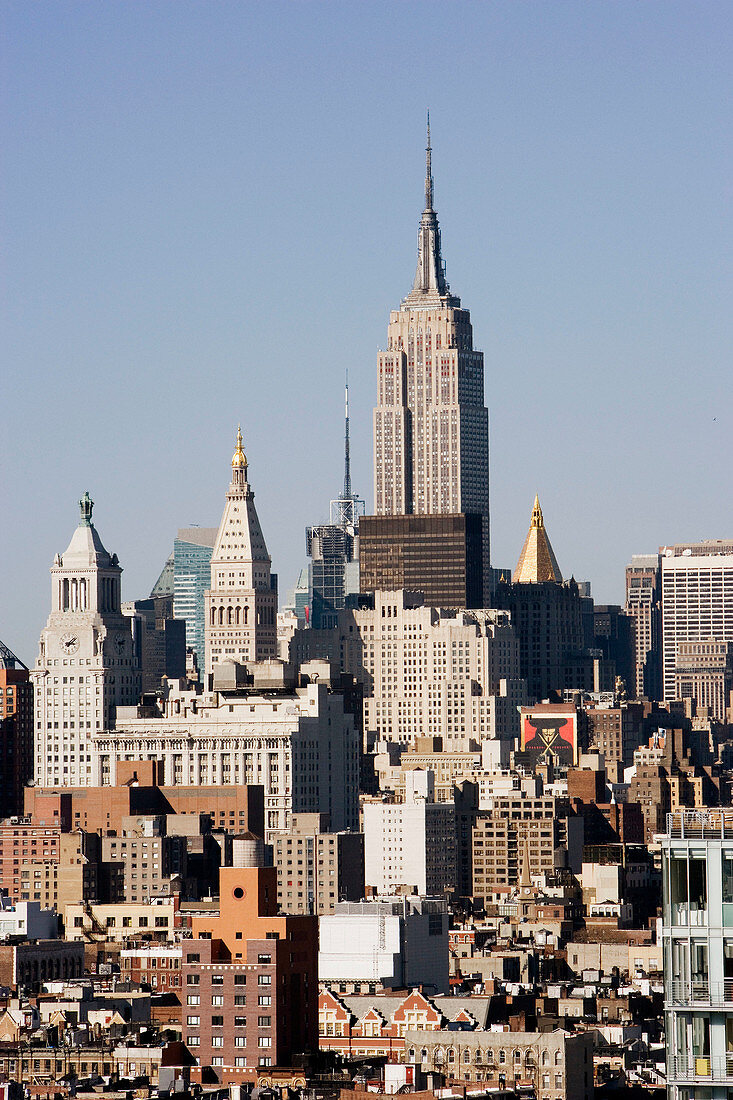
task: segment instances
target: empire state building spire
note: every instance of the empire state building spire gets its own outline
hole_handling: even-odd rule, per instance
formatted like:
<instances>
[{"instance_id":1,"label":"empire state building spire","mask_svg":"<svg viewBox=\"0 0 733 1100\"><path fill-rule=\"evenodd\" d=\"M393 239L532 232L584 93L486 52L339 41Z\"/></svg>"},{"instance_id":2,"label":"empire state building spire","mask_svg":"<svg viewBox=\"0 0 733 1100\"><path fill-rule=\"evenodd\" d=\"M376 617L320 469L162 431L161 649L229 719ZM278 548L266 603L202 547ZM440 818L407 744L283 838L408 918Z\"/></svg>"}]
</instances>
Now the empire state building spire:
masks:
<instances>
[{"instance_id":1,"label":"empire state building spire","mask_svg":"<svg viewBox=\"0 0 733 1100\"><path fill-rule=\"evenodd\" d=\"M460 299L450 294L450 289L445 276L445 268L441 254L441 241L437 215L433 207L434 187L432 173L432 153L429 115L428 111L427 122L426 169L425 190L425 206L421 218L418 233L418 259L416 273L412 290L403 302L403 307L425 309L438 308L448 306L460 308Z\"/></svg>"}]
</instances>

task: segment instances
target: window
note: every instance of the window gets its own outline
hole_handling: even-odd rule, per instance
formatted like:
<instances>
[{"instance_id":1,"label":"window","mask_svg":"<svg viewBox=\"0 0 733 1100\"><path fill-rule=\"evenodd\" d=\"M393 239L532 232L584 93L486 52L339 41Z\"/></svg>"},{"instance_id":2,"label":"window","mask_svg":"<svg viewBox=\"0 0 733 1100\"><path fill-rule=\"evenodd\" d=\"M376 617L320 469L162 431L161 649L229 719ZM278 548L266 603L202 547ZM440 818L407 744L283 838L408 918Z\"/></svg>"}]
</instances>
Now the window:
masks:
<instances>
[{"instance_id":1,"label":"window","mask_svg":"<svg viewBox=\"0 0 733 1100\"><path fill-rule=\"evenodd\" d=\"M270 954L258 954L258 963L263 964L267 964L271 963L272 959Z\"/></svg>"},{"instance_id":2,"label":"window","mask_svg":"<svg viewBox=\"0 0 733 1100\"><path fill-rule=\"evenodd\" d=\"M200 953L188 953L186 957L186 961L190 963L193 962L200 962Z\"/></svg>"},{"instance_id":3,"label":"window","mask_svg":"<svg viewBox=\"0 0 733 1100\"><path fill-rule=\"evenodd\" d=\"M267 1027L271 1026L271 1016L258 1016L258 1027Z\"/></svg>"},{"instance_id":4,"label":"window","mask_svg":"<svg viewBox=\"0 0 733 1100\"><path fill-rule=\"evenodd\" d=\"M212 986L219 986L223 985L223 974L213 974L211 980Z\"/></svg>"},{"instance_id":5,"label":"window","mask_svg":"<svg viewBox=\"0 0 733 1100\"><path fill-rule=\"evenodd\" d=\"M236 1056L234 1062L235 1068L242 1068L246 1067L246 1058L242 1056Z\"/></svg>"},{"instance_id":6,"label":"window","mask_svg":"<svg viewBox=\"0 0 733 1100\"><path fill-rule=\"evenodd\" d=\"M223 1036L218 1035L212 1036L211 1043L212 1047L217 1048L223 1047L224 1040Z\"/></svg>"},{"instance_id":7,"label":"window","mask_svg":"<svg viewBox=\"0 0 733 1100\"><path fill-rule=\"evenodd\" d=\"M235 1016L234 1021L234 1027L246 1027L246 1017L242 1016Z\"/></svg>"},{"instance_id":8,"label":"window","mask_svg":"<svg viewBox=\"0 0 733 1100\"><path fill-rule=\"evenodd\" d=\"M246 985L246 975L242 974L236 974L234 977L234 985Z\"/></svg>"},{"instance_id":9,"label":"window","mask_svg":"<svg viewBox=\"0 0 733 1100\"><path fill-rule=\"evenodd\" d=\"M246 1003L246 996L242 994L236 994L234 997L234 1002L235 1006L244 1006Z\"/></svg>"},{"instance_id":10,"label":"window","mask_svg":"<svg viewBox=\"0 0 733 1100\"><path fill-rule=\"evenodd\" d=\"M263 974L258 976L258 985L272 985L272 980L271 975L267 974Z\"/></svg>"},{"instance_id":11,"label":"window","mask_svg":"<svg viewBox=\"0 0 733 1100\"><path fill-rule=\"evenodd\" d=\"M200 985L200 976L197 974L187 974L187 985Z\"/></svg>"},{"instance_id":12,"label":"window","mask_svg":"<svg viewBox=\"0 0 733 1100\"><path fill-rule=\"evenodd\" d=\"M165 916L155 916L155 928L168 928L168 918Z\"/></svg>"},{"instance_id":13,"label":"window","mask_svg":"<svg viewBox=\"0 0 733 1100\"><path fill-rule=\"evenodd\" d=\"M223 1027L224 1023L224 1017L220 1015L214 1015L211 1019L211 1023L212 1027Z\"/></svg>"},{"instance_id":14,"label":"window","mask_svg":"<svg viewBox=\"0 0 733 1100\"><path fill-rule=\"evenodd\" d=\"M271 995L258 995L258 1006L269 1007L271 1004Z\"/></svg>"},{"instance_id":15,"label":"window","mask_svg":"<svg viewBox=\"0 0 733 1100\"><path fill-rule=\"evenodd\" d=\"M258 1039L258 1047L264 1048L271 1047L272 1043L271 1037L267 1036L260 1036Z\"/></svg>"},{"instance_id":16,"label":"window","mask_svg":"<svg viewBox=\"0 0 733 1100\"><path fill-rule=\"evenodd\" d=\"M186 1001L187 1005L192 1006L198 1006L200 1003L200 996L196 994L188 994Z\"/></svg>"},{"instance_id":17,"label":"window","mask_svg":"<svg viewBox=\"0 0 733 1100\"><path fill-rule=\"evenodd\" d=\"M244 1047L246 1044L246 1036L236 1036L234 1042L235 1047Z\"/></svg>"},{"instance_id":18,"label":"window","mask_svg":"<svg viewBox=\"0 0 733 1100\"><path fill-rule=\"evenodd\" d=\"M223 1066L223 1056L213 1056L211 1062L212 1066Z\"/></svg>"},{"instance_id":19,"label":"window","mask_svg":"<svg viewBox=\"0 0 733 1100\"><path fill-rule=\"evenodd\" d=\"M189 1035L187 1038L187 1043L190 1047L199 1046L200 1044L200 1037L197 1035Z\"/></svg>"},{"instance_id":20,"label":"window","mask_svg":"<svg viewBox=\"0 0 733 1100\"><path fill-rule=\"evenodd\" d=\"M212 995L211 1002L212 1006L223 1006L224 1002L224 998L223 995Z\"/></svg>"},{"instance_id":21,"label":"window","mask_svg":"<svg viewBox=\"0 0 733 1100\"><path fill-rule=\"evenodd\" d=\"M188 1015L187 1018L187 1024L190 1026L194 1026L198 1027L200 1024L200 1016Z\"/></svg>"}]
</instances>

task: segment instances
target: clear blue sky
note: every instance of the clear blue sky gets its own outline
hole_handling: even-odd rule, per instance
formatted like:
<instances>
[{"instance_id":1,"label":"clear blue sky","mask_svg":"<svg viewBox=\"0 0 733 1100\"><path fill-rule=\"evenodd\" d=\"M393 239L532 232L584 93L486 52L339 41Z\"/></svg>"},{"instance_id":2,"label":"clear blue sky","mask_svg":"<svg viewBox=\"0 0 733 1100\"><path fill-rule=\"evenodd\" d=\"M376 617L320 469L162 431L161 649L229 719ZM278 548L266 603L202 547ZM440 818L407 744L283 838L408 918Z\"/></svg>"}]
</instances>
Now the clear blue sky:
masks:
<instances>
[{"instance_id":1,"label":"clear blue sky","mask_svg":"<svg viewBox=\"0 0 733 1100\"><path fill-rule=\"evenodd\" d=\"M378 347L385 343L388 313L411 286L423 189L425 108L431 111L435 192L450 285L472 312L476 346L483 350L491 427L492 561L515 564L538 490L562 572L591 580L598 600L623 601L623 569L630 555L681 539L732 536L733 390L731 367L731 6L729 2L383 3L24 2L2 4L3 291L2 518L0 525L0 638L31 664L50 605L49 565L72 537L80 494L90 489L99 533L124 566L123 598L147 596L180 526L219 524L237 422L241 420L260 517L284 597L304 559L304 525L323 520L342 479L342 383L348 368L351 385L354 487L372 504L371 427Z\"/></svg>"}]
</instances>

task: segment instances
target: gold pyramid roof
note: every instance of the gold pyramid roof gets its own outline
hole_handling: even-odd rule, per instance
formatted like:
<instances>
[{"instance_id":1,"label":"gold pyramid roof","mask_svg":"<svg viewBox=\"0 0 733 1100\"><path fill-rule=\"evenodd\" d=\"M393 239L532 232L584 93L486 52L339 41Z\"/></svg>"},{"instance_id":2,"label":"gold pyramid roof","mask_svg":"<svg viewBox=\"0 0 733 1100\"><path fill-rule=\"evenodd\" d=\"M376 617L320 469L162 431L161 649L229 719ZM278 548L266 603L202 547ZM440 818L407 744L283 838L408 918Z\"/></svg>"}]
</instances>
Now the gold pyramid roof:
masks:
<instances>
[{"instance_id":1,"label":"gold pyramid roof","mask_svg":"<svg viewBox=\"0 0 733 1100\"><path fill-rule=\"evenodd\" d=\"M546 581L562 582L562 575L545 529L543 517L538 497L536 495L532 512L531 524L512 579L514 583L540 583Z\"/></svg>"}]
</instances>

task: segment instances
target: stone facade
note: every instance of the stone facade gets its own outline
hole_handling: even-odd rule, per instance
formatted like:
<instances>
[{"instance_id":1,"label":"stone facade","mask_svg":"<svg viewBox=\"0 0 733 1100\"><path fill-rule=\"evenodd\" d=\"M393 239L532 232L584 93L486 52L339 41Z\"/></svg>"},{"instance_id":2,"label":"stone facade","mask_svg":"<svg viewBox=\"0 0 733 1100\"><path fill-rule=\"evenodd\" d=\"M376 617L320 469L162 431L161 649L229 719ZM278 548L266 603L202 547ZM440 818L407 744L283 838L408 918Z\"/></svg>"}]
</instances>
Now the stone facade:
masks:
<instances>
[{"instance_id":1,"label":"stone facade","mask_svg":"<svg viewBox=\"0 0 733 1100\"><path fill-rule=\"evenodd\" d=\"M87 493L81 502L81 520L64 555L56 555L52 568L52 609L40 640L39 654L32 675L35 698L35 782L41 785L85 786L92 783L91 739L94 732L114 726L116 706L137 703L140 691L140 673L134 650L130 618L122 614L120 600L120 568L117 556L107 553L91 520L93 504Z\"/></svg>"}]
</instances>

